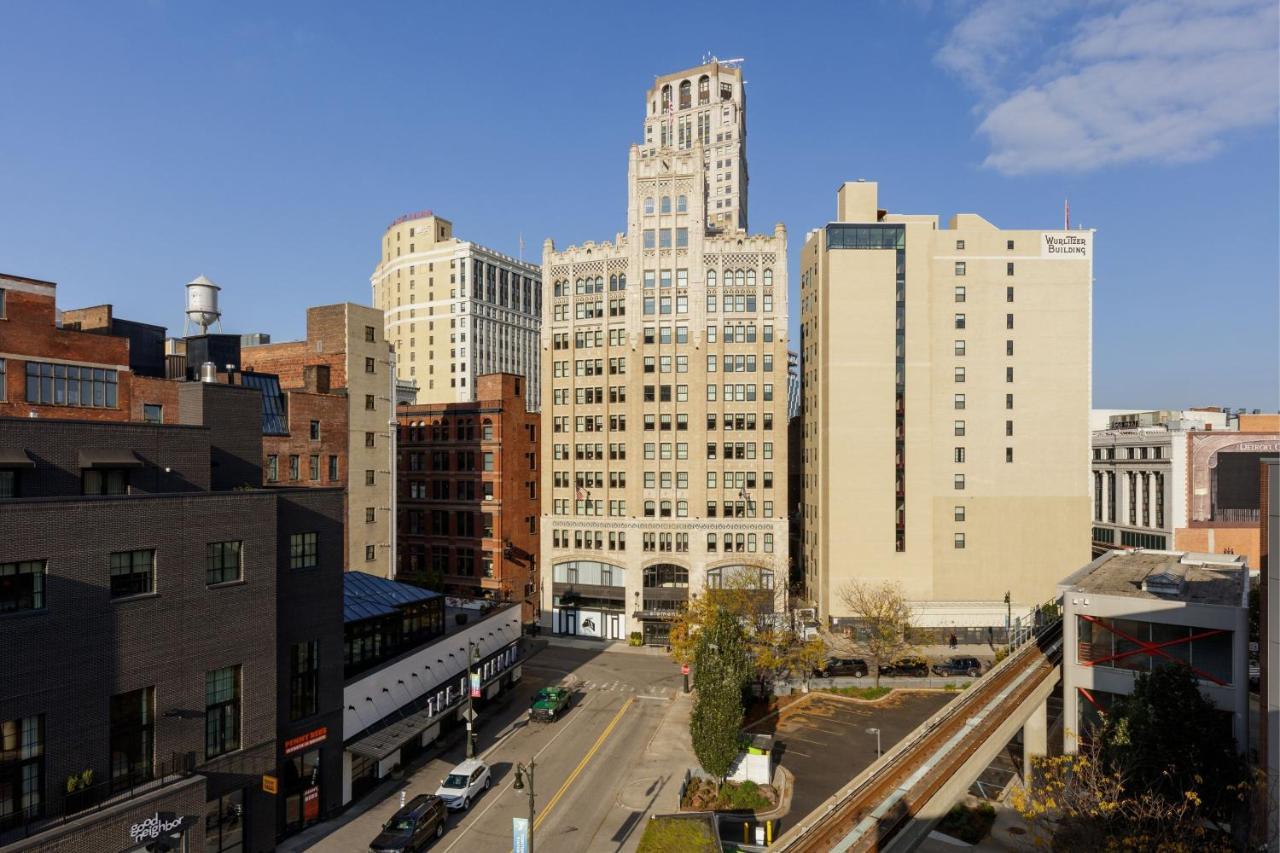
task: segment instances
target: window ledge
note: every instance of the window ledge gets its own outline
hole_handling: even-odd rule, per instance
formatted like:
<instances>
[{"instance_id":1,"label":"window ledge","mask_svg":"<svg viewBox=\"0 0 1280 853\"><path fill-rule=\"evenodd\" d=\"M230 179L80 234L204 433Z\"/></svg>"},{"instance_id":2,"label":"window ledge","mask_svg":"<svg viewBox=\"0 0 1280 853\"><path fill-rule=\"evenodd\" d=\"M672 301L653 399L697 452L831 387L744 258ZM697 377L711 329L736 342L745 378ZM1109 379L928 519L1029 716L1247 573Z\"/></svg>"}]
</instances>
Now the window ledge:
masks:
<instances>
[{"instance_id":1,"label":"window ledge","mask_svg":"<svg viewBox=\"0 0 1280 853\"><path fill-rule=\"evenodd\" d=\"M124 603L142 600L160 598L159 592L154 592L141 593L124 596L112 596L110 601L114 604L119 603Z\"/></svg>"},{"instance_id":2,"label":"window ledge","mask_svg":"<svg viewBox=\"0 0 1280 853\"><path fill-rule=\"evenodd\" d=\"M241 578L229 581L225 581L213 584L206 584L206 588L209 590L218 590L233 587L247 585L247 580L242 577Z\"/></svg>"}]
</instances>

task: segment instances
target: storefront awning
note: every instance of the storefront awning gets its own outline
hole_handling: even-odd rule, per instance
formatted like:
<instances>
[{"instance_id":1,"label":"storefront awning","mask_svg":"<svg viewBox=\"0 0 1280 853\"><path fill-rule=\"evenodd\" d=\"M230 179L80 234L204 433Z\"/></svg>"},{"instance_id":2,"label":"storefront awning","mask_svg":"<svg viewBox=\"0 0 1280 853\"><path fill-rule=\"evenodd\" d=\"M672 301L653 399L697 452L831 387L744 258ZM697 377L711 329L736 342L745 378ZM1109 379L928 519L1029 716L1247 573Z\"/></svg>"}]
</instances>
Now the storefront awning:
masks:
<instances>
[{"instance_id":1,"label":"storefront awning","mask_svg":"<svg viewBox=\"0 0 1280 853\"><path fill-rule=\"evenodd\" d=\"M428 709L422 709L374 731L367 733L346 745L346 750L356 754L379 762L397 750L412 738L420 734L441 717L441 713L432 714Z\"/></svg>"},{"instance_id":2,"label":"storefront awning","mask_svg":"<svg viewBox=\"0 0 1280 853\"><path fill-rule=\"evenodd\" d=\"M0 468L4 469L23 468L34 468L35 464L24 449L16 448L0 448Z\"/></svg>"},{"instance_id":3,"label":"storefront awning","mask_svg":"<svg viewBox=\"0 0 1280 853\"><path fill-rule=\"evenodd\" d=\"M79 450L79 467L83 469L98 468L131 468L142 467L143 463L132 450L119 448L87 448Z\"/></svg>"}]
</instances>

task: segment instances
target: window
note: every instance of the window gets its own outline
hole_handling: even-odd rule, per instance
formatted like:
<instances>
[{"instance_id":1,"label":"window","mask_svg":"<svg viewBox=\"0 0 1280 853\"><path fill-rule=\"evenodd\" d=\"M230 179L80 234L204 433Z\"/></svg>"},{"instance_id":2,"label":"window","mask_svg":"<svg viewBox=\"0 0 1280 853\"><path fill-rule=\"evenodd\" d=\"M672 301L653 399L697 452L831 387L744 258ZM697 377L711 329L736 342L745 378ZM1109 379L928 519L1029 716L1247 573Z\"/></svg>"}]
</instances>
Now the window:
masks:
<instances>
[{"instance_id":1,"label":"window","mask_svg":"<svg viewBox=\"0 0 1280 853\"><path fill-rule=\"evenodd\" d=\"M26 365L26 402L47 405L106 408L115 408L117 404L117 371L101 368L28 361Z\"/></svg>"},{"instance_id":2,"label":"window","mask_svg":"<svg viewBox=\"0 0 1280 853\"><path fill-rule=\"evenodd\" d=\"M966 519L966 507L962 505L958 505L954 507L954 520L957 522L964 522Z\"/></svg>"},{"instance_id":3,"label":"window","mask_svg":"<svg viewBox=\"0 0 1280 853\"><path fill-rule=\"evenodd\" d=\"M338 456L334 455L330 455L328 458L328 478L330 482L336 482L339 478L339 473Z\"/></svg>"},{"instance_id":4,"label":"window","mask_svg":"<svg viewBox=\"0 0 1280 853\"><path fill-rule=\"evenodd\" d=\"M365 550L365 559L368 563L376 560L376 546L372 545L366 545Z\"/></svg>"},{"instance_id":5,"label":"window","mask_svg":"<svg viewBox=\"0 0 1280 853\"><path fill-rule=\"evenodd\" d=\"M954 319L954 327L957 329L964 329L966 321L964 314L955 314Z\"/></svg>"},{"instance_id":6,"label":"window","mask_svg":"<svg viewBox=\"0 0 1280 853\"><path fill-rule=\"evenodd\" d=\"M237 665L206 672L206 709L205 716L206 738L206 758L211 758L240 749L241 666Z\"/></svg>"},{"instance_id":7,"label":"window","mask_svg":"<svg viewBox=\"0 0 1280 853\"><path fill-rule=\"evenodd\" d=\"M243 853L243 805L244 789L237 789L207 802L206 809L205 832L205 853Z\"/></svg>"},{"instance_id":8,"label":"window","mask_svg":"<svg viewBox=\"0 0 1280 853\"><path fill-rule=\"evenodd\" d=\"M1007 262L1007 276L1013 276L1015 273L1015 266L1014 262ZM1013 287L1008 287L1008 301L1013 302L1012 295Z\"/></svg>"},{"instance_id":9,"label":"window","mask_svg":"<svg viewBox=\"0 0 1280 853\"><path fill-rule=\"evenodd\" d=\"M965 463L965 447L954 447L954 459L955 463Z\"/></svg>"},{"instance_id":10,"label":"window","mask_svg":"<svg viewBox=\"0 0 1280 853\"><path fill-rule=\"evenodd\" d=\"M376 342L376 328L372 326L365 326L365 342Z\"/></svg>"},{"instance_id":11,"label":"window","mask_svg":"<svg viewBox=\"0 0 1280 853\"><path fill-rule=\"evenodd\" d=\"M964 394L954 394L954 408L958 410L963 410L966 406L966 399Z\"/></svg>"},{"instance_id":12,"label":"window","mask_svg":"<svg viewBox=\"0 0 1280 853\"><path fill-rule=\"evenodd\" d=\"M371 357L365 357L365 372L371 374L376 373L375 359Z\"/></svg>"},{"instance_id":13,"label":"window","mask_svg":"<svg viewBox=\"0 0 1280 853\"><path fill-rule=\"evenodd\" d=\"M1011 383L1014 381L1014 368L1011 366L1006 366L1006 382Z\"/></svg>"},{"instance_id":14,"label":"window","mask_svg":"<svg viewBox=\"0 0 1280 853\"><path fill-rule=\"evenodd\" d=\"M369 394L365 396L365 410L371 411L375 409L375 395Z\"/></svg>"},{"instance_id":15,"label":"window","mask_svg":"<svg viewBox=\"0 0 1280 853\"><path fill-rule=\"evenodd\" d=\"M147 687L112 696L109 707L110 757L110 779L112 791L121 790L153 777L154 743L154 688Z\"/></svg>"},{"instance_id":16,"label":"window","mask_svg":"<svg viewBox=\"0 0 1280 853\"><path fill-rule=\"evenodd\" d=\"M965 240L961 239L958 239L955 246L956 250L965 250Z\"/></svg>"},{"instance_id":17,"label":"window","mask_svg":"<svg viewBox=\"0 0 1280 853\"><path fill-rule=\"evenodd\" d=\"M159 424L163 422L163 409L162 405L156 404L149 404L143 403L143 421L147 423ZM0 380L3 380L3 374L0 370Z\"/></svg>"},{"instance_id":18,"label":"window","mask_svg":"<svg viewBox=\"0 0 1280 853\"><path fill-rule=\"evenodd\" d=\"M966 288L962 285L956 285L954 289L954 301L957 303L962 303L966 301Z\"/></svg>"},{"instance_id":19,"label":"window","mask_svg":"<svg viewBox=\"0 0 1280 853\"><path fill-rule=\"evenodd\" d=\"M112 553L110 557L110 593L112 598L117 598L152 593L154 585L153 581L155 558L155 551L151 549Z\"/></svg>"},{"instance_id":20,"label":"window","mask_svg":"<svg viewBox=\"0 0 1280 853\"><path fill-rule=\"evenodd\" d=\"M960 261L956 261L954 267L955 276L966 276L966 262Z\"/></svg>"},{"instance_id":21,"label":"window","mask_svg":"<svg viewBox=\"0 0 1280 853\"><path fill-rule=\"evenodd\" d=\"M365 447L372 448L376 446L376 433L371 431L366 431L364 435L365 442L364 440Z\"/></svg>"},{"instance_id":22,"label":"window","mask_svg":"<svg viewBox=\"0 0 1280 853\"><path fill-rule=\"evenodd\" d=\"M953 485L956 490L961 490L965 488L965 475L961 474L955 474L953 477Z\"/></svg>"},{"instance_id":23,"label":"window","mask_svg":"<svg viewBox=\"0 0 1280 853\"><path fill-rule=\"evenodd\" d=\"M1005 463L1013 463L1013 447L1005 447Z\"/></svg>"},{"instance_id":24,"label":"window","mask_svg":"<svg viewBox=\"0 0 1280 853\"><path fill-rule=\"evenodd\" d=\"M313 454L309 456L309 479L313 481L319 481L320 477L320 456L317 454Z\"/></svg>"},{"instance_id":25,"label":"window","mask_svg":"<svg viewBox=\"0 0 1280 853\"><path fill-rule=\"evenodd\" d=\"M300 479L300 458L297 454L289 456L289 471L290 479L294 481Z\"/></svg>"},{"instance_id":26,"label":"window","mask_svg":"<svg viewBox=\"0 0 1280 853\"><path fill-rule=\"evenodd\" d=\"M321 427L320 421L316 420L310 420L310 431L309 436L311 441L319 441L321 437L320 431Z\"/></svg>"},{"instance_id":27,"label":"window","mask_svg":"<svg viewBox=\"0 0 1280 853\"><path fill-rule=\"evenodd\" d=\"M240 580L242 571L242 541L228 541L207 543L206 584L210 586Z\"/></svg>"},{"instance_id":28,"label":"window","mask_svg":"<svg viewBox=\"0 0 1280 853\"><path fill-rule=\"evenodd\" d=\"M290 719L295 721L317 713L318 707L318 684L319 678L318 655L318 641L312 640L291 645L290 652Z\"/></svg>"},{"instance_id":29,"label":"window","mask_svg":"<svg viewBox=\"0 0 1280 853\"><path fill-rule=\"evenodd\" d=\"M965 382L966 377L965 368L963 367L954 367L954 382L961 383Z\"/></svg>"},{"instance_id":30,"label":"window","mask_svg":"<svg viewBox=\"0 0 1280 853\"><path fill-rule=\"evenodd\" d=\"M41 815L44 784L44 764L43 760L44 730L43 714L18 719L0 720L0 829L21 826L30 819Z\"/></svg>"},{"instance_id":31,"label":"window","mask_svg":"<svg viewBox=\"0 0 1280 853\"><path fill-rule=\"evenodd\" d=\"M315 567L318 563L318 533L314 532L290 534L290 569Z\"/></svg>"},{"instance_id":32,"label":"window","mask_svg":"<svg viewBox=\"0 0 1280 853\"><path fill-rule=\"evenodd\" d=\"M1014 329L1014 314L1010 313L1006 315L1006 329Z\"/></svg>"},{"instance_id":33,"label":"window","mask_svg":"<svg viewBox=\"0 0 1280 853\"><path fill-rule=\"evenodd\" d=\"M18 472L10 469L0 469L0 499L9 498L13 498L18 496ZM3 381L3 377L0 377L0 381Z\"/></svg>"},{"instance_id":34,"label":"window","mask_svg":"<svg viewBox=\"0 0 1280 853\"><path fill-rule=\"evenodd\" d=\"M483 452L483 471L490 472L494 471L494 453L490 451Z\"/></svg>"},{"instance_id":35,"label":"window","mask_svg":"<svg viewBox=\"0 0 1280 853\"><path fill-rule=\"evenodd\" d=\"M964 436L966 433L966 425L964 420L956 420L954 423L954 434L957 436Z\"/></svg>"},{"instance_id":36,"label":"window","mask_svg":"<svg viewBox=\"0 0 1280 853\"><path fill-rule=\"evenodd\" d=\"M954 535L954 549L965 549L965 533L961 532L956 532Z\"/></svg>"},{"instance_id":37,"label":"window","mask_svg":"<svg viewBox=\"0 0 1280 853\"><path fill-rule=\"evenodd\" d=\"M367 469L365 473L365 486L375 486L375 471L371 469Z\"/></svg>"},{"instance_id":38,"label":"window","mask_svg":"<svg viewBox=\"0 0 1280 853\"><path fill-rule=\"evenodd\" d=\"M103 495L126 494L128 490L128 483L129 477L127 469L84 469L82 476L82 492L86 495Z\"/></svg>"},{"instance_id":39,"label":"window","mask_svg":"<svg viewBox=\"0 0 1280 853\"><path fill-rule=\"evenodd\" d=\"M0 563L0 614L43 609L44 600L46 561L23 561L21 562Z\"/></svg>"}]
</instances>

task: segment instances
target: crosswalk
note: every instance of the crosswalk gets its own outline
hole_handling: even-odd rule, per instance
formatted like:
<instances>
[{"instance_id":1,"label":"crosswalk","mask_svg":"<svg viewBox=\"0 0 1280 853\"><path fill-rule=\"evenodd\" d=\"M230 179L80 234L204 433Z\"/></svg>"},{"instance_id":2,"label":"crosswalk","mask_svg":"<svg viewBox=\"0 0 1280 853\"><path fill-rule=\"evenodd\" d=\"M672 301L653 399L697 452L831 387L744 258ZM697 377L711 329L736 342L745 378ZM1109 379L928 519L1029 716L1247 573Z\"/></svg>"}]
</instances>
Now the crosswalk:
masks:
<instances>
[{"instance_id":1,"label":"crosswalk","mask_svg":"<svg viewBox=\"0 0 1280 853\"><path fill-rule=\"evenodd\" d=\"M581 687L593 692L614 692L636 694L639 699L660 699L665 700L673 698L675 694L675 689L654 684L641 686L634 685L623 681L602 681L598 682L589 680L580 683Z\"/></svg>"}]
</instances>

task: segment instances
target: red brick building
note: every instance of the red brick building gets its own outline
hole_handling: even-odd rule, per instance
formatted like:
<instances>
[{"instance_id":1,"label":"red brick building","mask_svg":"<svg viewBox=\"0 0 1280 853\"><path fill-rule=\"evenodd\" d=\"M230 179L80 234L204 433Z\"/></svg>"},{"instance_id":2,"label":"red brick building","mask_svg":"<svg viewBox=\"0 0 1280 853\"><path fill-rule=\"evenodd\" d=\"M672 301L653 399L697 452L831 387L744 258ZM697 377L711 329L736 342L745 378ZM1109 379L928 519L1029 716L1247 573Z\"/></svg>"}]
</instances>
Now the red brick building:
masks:
<instances>
[{"instance_id":1,"label":"red brick building","mask_svg":"<svg viewBox=\"0 0 1280 853\"><path fill-rule=\"evenodd\" d=\"M438 589L448 594L499 601L524 600L524 621L534 621L538 599L538 530L540 511L537 475L539 416L526 410L524 376L499 373L476 378L476 402L399 406L397 412L399 426L398 579Z\"/></svg>"},{"instance_id":2,"label":"red brick building","mask_svg":"<svg viewBox=\"0 0 1280 853\"><path fill-rule=\"evenodd\" d=\"M177 383L155 376L136 375L133 368L140 362L163 361L163 328L145 327L159 332L159 348L156 353L131 352L131 337L112 332L111 306L65 312L77 321L59 326L55 283L13 275L0 274L0 416L113 421L146 421L178 423ZM139 328L145 324L127 324Z\"/></svg>"}]
</instances>

